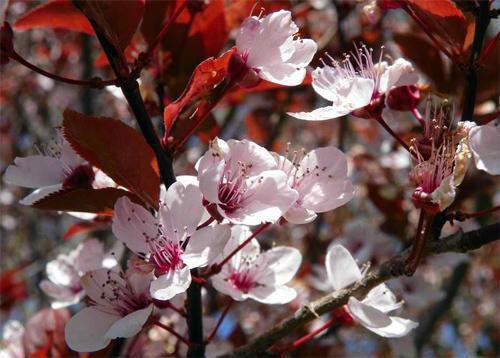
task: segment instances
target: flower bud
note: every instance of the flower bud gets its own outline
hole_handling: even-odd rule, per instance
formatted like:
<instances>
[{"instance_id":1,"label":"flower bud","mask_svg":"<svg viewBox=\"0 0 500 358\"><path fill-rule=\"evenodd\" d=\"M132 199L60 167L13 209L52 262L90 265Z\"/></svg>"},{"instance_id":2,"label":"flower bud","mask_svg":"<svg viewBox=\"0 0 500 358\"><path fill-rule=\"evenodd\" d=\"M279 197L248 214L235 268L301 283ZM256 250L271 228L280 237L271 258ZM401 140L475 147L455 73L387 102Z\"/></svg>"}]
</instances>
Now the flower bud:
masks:
<instances>
[{"instance_id":1,"label":"flower bud","mask_svg":"<svg viewBox=\"0 0 500 358\"><path fill-rule=\"evenodd\" d=\"M416 107L420 100L420 91L418 87L414 85L410 85L406 86L396 87L390 90L387 99L387 103L389 107L394 110L401 111L411 111Z\"/></svg>"},{"instance_id":2,"label":"flower bud","mask_svg":"<svg viewBox=\"0 0 500 358\"><path fill-rule=\"evenodd\" d=\"M259 84L261 80L256 70L249 68L246 63L245 59L241 55L237 53L233 53L229 61L228 68L228 72L232 79L241 87L246 88L250 88L255 86Z\"/></svg>"}]
</instances>

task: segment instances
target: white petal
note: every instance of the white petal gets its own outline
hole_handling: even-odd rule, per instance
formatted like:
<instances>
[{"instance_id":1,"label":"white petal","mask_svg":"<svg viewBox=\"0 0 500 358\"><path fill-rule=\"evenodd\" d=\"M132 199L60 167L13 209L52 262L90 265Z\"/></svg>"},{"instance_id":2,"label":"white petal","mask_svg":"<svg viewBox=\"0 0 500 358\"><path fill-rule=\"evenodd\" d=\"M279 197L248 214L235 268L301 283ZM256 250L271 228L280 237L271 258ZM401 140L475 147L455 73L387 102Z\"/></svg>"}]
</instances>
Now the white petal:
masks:
<instances>
[{"instance_id":1,"label":"white petal","mask_svg":"<svg viewBox=\"0 0 500 358\"><path fill-rule=\"evenodd\" d=\"M382 284L377 286L370 291L362 302L375 308L382 312L387 313L394 310L399 308L402 306L402 302L397 302L396 298L393 293L385 284Z\"/></svg>"},{"instance_id":2,"label":"white petal","mask_svg":"<svg viewBox=\"0 0 500 358\"><path fill-rule=\"evenodd\" d=\"M295 204L282 216L289 222L295 224L305 224L314 221L317 215L314 211L304 208L299 205Z\"/></svg>"},{"instance_id":3,"label":"white petal","mask_svg":"<svg viewBox=\"0 0 500 358\"><path fill-rule=\"evenodd\" d=\"M410 320L399 317L394 317L390 317L391 323L387 326L378 328L374 327L366 327L366 328L380 336L388 338L396 338L406 336L409 332L417 327L418 323Z\"/></svg>"},{"instance_id":4,"label":"white petal","mask_svg":"<svg viewBox=\"0 0 500 358\"><path fill-rule=\"evenodd\" d=\"M221 273L220 274L214 275L211 279L212 284L217 291L224 294L228 295L237 301L242 301L246 299L247 295L233 286L232 284L225 280Z\"/></svg>"},{"instance_id":5,"label":"white petal","mask_svg":"<svg viewBox=\"0 0 500 358\"><path fill-rule=\"evenodd\" d=\"M225 246L231 235L231 231L229 225L217 225L212 227L206 227L196 231L190 239L186 249L182 256L183 262L191 268L201 267L211 263L221 252Z\"/></svg>"},{"instance_id":6,"label":"white petal","mask_svg":"<svg viewBox=\"0 0 500 358\"><path fill-rule=\"evenodd\" d=\"M295 118L303 120L314 121L320 121L332 119L340 117L348 114L352 111L346 107L332 106L322 107L314 110L310 112L287 112L287 114Z\"/></svg>"},{"instance_id":7,"label":"white petal","mask_svg":"<svg viewBox=\"0 0 500 358\"><path fill-rule=\"evenodd\" d=\"M374 91L374 80L360 77L356 77L353 81L347 93L342 96L342 101L345 101L346 105L351 111L357 109L364 107L369 104L372 98Z\"/></svg>"},{"instance_id":8,"label":"white petal","mask_svg":"<svg viewBox=\"0 0 500 358\"><path fill-rule=\"evenodd\" d=\"M243 139L245 140L228 140L228 144L230 151L227 161L229 162L229 168L233 173L237 173L242 163L246 166L246 174L249 176L257 175L266 170L270 170L275 168L276 164L274 156L265 148L251 141Z\"/></svg>"},{"instance_id":9,"label":"white petal","mask_svg":"<svg viewBox=\"0 0 500 358\"><path fill-rule=\"evenodd\" d=\"M418 82L419 77L416 71L413 67L411 63L405 60L406 59L398 58L393 64L388 67L381 76L379 86L379 92L384 93L391 89L394 86L399 86L412 85Z\"/></svg>"},{"instance_id":10,"label":"white petal","mask_svg":"<svg viewBox=\"0 0 500 358\"><path fill-rule=\"evenodd\" d=\"M470 148L473 154L476 166L479 170L483 170L492 175L500 175L500 124L494 121L489 124L475 127L470 130L469 137Z\"/></svg>"},{"instance_id":11,"label":"white petal","mask_svg":"<svg viewBox=\"0 0 500 358\"><path fill-rule=\"evenodd\" d=\"M13 165L9 165L4 174L4 181L9 184L30 188L36 188L50 186L64 182L64 173L63 166L60 160L52 157L38 155L33 156L23 157L16 157Z\"/></svg>"},{"instance_id":12,"label":"white petal","mask_svg":"<svg viewBox=\"0 0 500 358\"><path fill-rule=\"evenodd\" d=\"M88 307L83 309L74 316L68 322L65 327L65 338L66 342L71 349L78 352L92 352L100 350L106 347L109 343L110 339L106 337L107 330L121 317L100 311L92 307Z\"/></svg>"},{"instance_id":13,"label":"white petal","mask_svg":"<svg viewBox=\"0 0 500 358\"><path fill-rule=\"evenodd\" d=\"M198 187L194 185L187 185L187 186L180 182L176 182L167 189L166 195L160 199L169 207L175 228L179 232L186 232L188 236L195 231L199 223L204 211L202 204L202 195Z\"/></svg>"},{"instance_id":14,"label":"white petal","mask_svg":"<svg viewBox=\"0 0 500 358\"><path fill-rule=\"evenodd\" d=\"M346 248L340 245L333 245L328 251L326 257L326 261L325 263L328 277L334 289L335 290L339 290L348 286L355 282L359 281L362 277L362 275L357 264L354 259Z\"/></svg>"},{"instance_id":15,"label":"white petal","mask_svg":"<svg viewBox=\"0 0 500 358\"><path fill-rule=\"evenodd\" d=\"M283 247L275 247L267 251L262 254L266 264L265 268L260 272L256 280L259 283L270 286L280 286L285 284L292 280L300 266L302 260L302 256L299 250L295 249L296 248L281 246Z\"/></svg>"},{"instance_id":16,"label":"white petal","mask_svg":"<svg viewBox=\"0 0 500 358\"><path fill-rule=\"evenodd\" d=\"M157 233L156 219L142 206L131 202L129 198L124 196L118 199L115 204L113 219L112 230L115 236L127 246L131 250L136 253L145 253L149 251L146 242L146 237L156 237Z\"/></svg>"},{"instance_id":17,"label":"white petal","mask_svg":"<svg viewBox=\"0 0 500 358\"><path fill-rule=\"evenodd\" d=\"M153 309L153 304L151 304L147 307L133 312L115 322L106 332L106 337L111 339L118 338L128 338L134 336L141 331L143 326L151 314Z\"/></svg>"},{"instance_id":18,"label":"white petal","mask_svg":"<svg viewBox=\"0 0 500 358\"><path fill-rule=\"evenodd\" d=\"M184 268L177 270L173 270L159 277L151 283L150 290L151 296L156 299L161 300L168 300L172 298L176 295L180 293L185 292L189 286L191 282L191 277L189 267L185 266Z\"/></svg>"},{"instance_id":19,"label":"white petal","mask_svg":"<svg viewBox=\"0 0 500 358\"><path fill-rule=\"evenodd\" d=\"M259 302L266 304L285 304L291 302L297 295L296 290L290 287L286 286L276 287L262 286L258 286L258 287L251 289L247 296Z\"/></svg>"},{"instance_id":20,"label":"white petal","mask_svg":"<svg viewBox=\"0 0 500 358\"><path fill-rule=\"evenodd\" d=\"M367 328L377 328L386 327L390 325L391 321L390 317L386 314L373 307L363 303L358 300L354 297L350 297L348 302L348 306L349 312L356 321L361 324Z\"/></svg>"},{"instance_id":21,"label":"white petal","mask_svg":"<svg viewBox=\"0 0 500 358\"><path fill-rule=\"evenodd\" d=\"M219 161L212 166L208 168L202 172L198 172L199 188L205 199L212 203L219 203L218 193L219 187L225 165L223 161Z\"/></svg>"},{"instance_id":22,"label":"white petal","mask_svg":"<svg viewBox=\"0 0 500 358\"><path fill-rule=\"evenodd\" d=\"M101 268L104 255L104 248L101 242L94 238L90 238L80 243L74 251L75 252L74 265L76 270L81 273L84 273Z\"/></svg>"},{"instance_id":23,"label":"white petal","mask_svg":"<svg viewBox=\"0 0 500 358\"><path fill-rule=\"evenodd\" d=\"M305 77L306 73L305 68L297 67L296 65L285 63L281 63L269 66L262 67L259 73L260 77L268 81L286 86L295 86L301 84Z\"/></svg>"},{"instance_id":24,"label":"white petal","mask_svg":"<svg viewBox=\"0 0 500 358\"><path fill-rule=\"evenodd\" d=\"M317 45L314 40L308 39L301 39L295 40L293 42L295 49L291 58L286 62L299 67L306 67L310 63L314 56L317 50Z\"/></svg>"},{"instance_id":25,"label":"white petal","mask_svg":"<svg viewBox=\"0 0 500 358\"><path fill-rule=\"evenodd\" d=\"M51 194L59 191L62 190L62 184L58 184L54 185L45 187L42 187L34 191L19 201L20 204L30 206L28 205L32 205L43 198Z\"/></svg>"}]
</instances>

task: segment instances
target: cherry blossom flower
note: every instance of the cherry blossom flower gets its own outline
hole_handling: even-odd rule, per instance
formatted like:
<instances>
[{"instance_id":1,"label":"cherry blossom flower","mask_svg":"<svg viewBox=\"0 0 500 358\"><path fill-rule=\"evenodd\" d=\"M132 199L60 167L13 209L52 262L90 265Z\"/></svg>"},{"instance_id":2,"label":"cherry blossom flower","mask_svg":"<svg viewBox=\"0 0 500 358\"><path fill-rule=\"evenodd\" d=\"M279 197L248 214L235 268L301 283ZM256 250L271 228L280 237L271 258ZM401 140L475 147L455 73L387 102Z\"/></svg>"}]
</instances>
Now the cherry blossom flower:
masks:
<instances>
[{"instance_id":1,"label":"cherry blossom flower","mask_svg":"<svg viewBox=\"0 0 500 358\"><path fill-rule=\"evenodd\" d=\"M285 285L295 276L302 259L300 252L296 248L282 246L274 248L265 252L261 252L259 243L256 239L252 239L249 244L245 246L234 255L218 274L212 277L213 286L220 292L231 296L234 300L241 301L250 298L265 304L284 304L290 302L296 297L297 293L294 289ZM245 226L237 225L232 227L231 238L222 252L220 259L225 258L244 241L252 235L250 229Z\"/></svg>"},{"instance_id":2,"label":"cherry blossom flower","mask_svg":"<svg viewBox=\"0 0 500 358\"><path fill-rule=\"evenodd\" d=\"M100 350L106 347L112 339L121 337L128 338L138 334L153 311L153 305L149 290L153 277L153 273L139 269L137 265L131 263L126 273L113 271L108 269L100 269L87 274L80 280L89 299L89 306L78 312L67 324L65 330L65 339L70 348L78 352L92 352Z\"/></svg>"},{"instance_id":3,"label":"cherry blossom flower","mask_svg":"<svg viewBox=\"0 0 500 358\"><path fill-rule=\"evenodd\" d=\"M381 284L372 289L362 301L360 301L354 297L350 297L347 306L348 311L354 320L362 325L369 330L383 337L401 337L407 334L419 324L410 320L394 316L389 316L388 313L401 307L403 302L397 302L394 295L385 284ZM326 258L326 266L328 278L335 290L340 290L362 279L364 274L359 268L356 262L347 249L340 245L334 245L328 250Z\"/></svg>"},{"instance_id":4,"label":"cherry blossom flower","mask_svg":"<svg viewBox=\"0 0 500 358\"><path fill-rule=\"evenodd\" d=\"M248 140L230 140L226 142L216 137L210 144L210 148L197 163L198 176L200 189L207 204L213 204L206 207L215 209L210 212L214 217L221 216L236 224L255 225L267 222L276 222L292 205L298 199L298 193L287 184L287 175L281 170L276 169L276 162L274 157L264 148Z\"/></svg>"},{"instance_id":5,"label":"cherry blossom flower","mask_svg":"<svg viewBox=\"0 0 500 358\"><path fill-rule=\"evenodd\" d=\"M423 208L432 214L442 211L451 205L455 198L457 188L462 182L467 170L472 156L469 146L468 132L475 126L470 122L459 122L455 131L451 131L444 121L444 115L441 111L435 119L426 121L431 129L426 128L425 138L419 142L414 139L412 149L416 155L416 164L409 175L417 186L412 196L412 200L417 208Z\"/></svg>"},{"instance_id":6,"label":"cherry blossom flower","mask_svg":"<svg viewBox=\"0 0 500 358\"><path fill-rule=\"evenodd\" d=\"M16 157L13 164L8 167L4 175L4 181L9 184L15 185L28 188L35 188L37 189L19 202L24 205L30 205L44 197L61 189L78 188L99 188L116 185L109 177L100 171L93 167L76 153L62 136L58 135L59 136L41 150L41 154L24 157Z\"/></svg>"},{"instance_id":7,"label":"cherry blossom flower","mask_svg":"<svg viewBox=\"0 0 500 358\"><path fill-rule=\"evenodd\" d=\"M373 118L380 115L385 105L385 95L391 88L415 84L418 80L418 76L411 63L401 58L390 65L385 61L374 62L372 56L372 50L367 48L363 45L360 49L356 48L356 52L352 56L347 54L341 64L330 57L331 65L324 63L324 67L319 67L314 70L312 75L313 79L312 85L315 92L325 99L334 103L329 106L319 108L310 112L288 113L293 117L305 120L328 120L349 114L364 118Z\"/></svg>"},{"instance_id":8,"label":"cherry blossom flower","mask_svg":"<svg viewBox=\"0 0 500 358\"><path fill-rule=\"evenodd\" d=\"M278 84L289 86L299 85L304 79L306 72L305 68L311 61L317 49L316 43L310 39L301 39L297 37L298 28L292 20L290 11L281 10L262 17L252 16L246 19L236 33L236 46L239 65L239 72L243 72L242 78L259 78ZM253 84L257 83L254 79Z\"/></svg>"},{"instance_id":9,"label":"cherry blossom flower","mask_svg":"<svg viewBox=\"0 0 500 358\"><path fill-rule=\"evenodd\" d=\"M335 147L328 147L318 148L306 154L296 152L290 153L288 146L285 157L277 155L277 164L279 169L286 173L290 187L296 190L299 195L296 201L286 212L283 216L287 221L297 224L307 223L313 221L319 213L329 211L339 207L351 200L355 192L354 186L347 177L347 160L345 154Z\"/></svg>"},{"instance_id":10,"label":"cherry blossom flower","mask_svg":"<svg viewBox=\"0 0 500 358\"><path fill-rule=\"evenodd\" d=\"M152 297L159 300L168 300L177 294L186 291L191 282L190 269L205 266L214 260L226 243L230 236L230 231L227 225L209 226L196 230L204 211L202 204L202 196L197 186L180 182L176 182L169 187L167 191L162 193L158 215L154 216L142 206L133 203L125 196L116 201L112 229L114 234L120 240L131 250L149 263L155 271L157 277L151 284L150 292Z\"/></svg>"},{"instance_id":11,"label":"cherry blossom flower","mask_svg":"<svg viewBox=\"0 0 500 358\"><path fill-rule=\"evenodd\" d=\"M53 299L52 308L56 309L78 303L84 296L84 292L79 280L85 273L105 267L110 268L114 267L118 264L117 259L120 258L123 247L121 243L115 246L111 253L107 254L104 251L103 244L96 239L89 239L81 243L73 250L67 254L60 254L55 260L51 261L47 264L46 271L48 279L43 280L40 284L40 288L49 296Z\"/></svg>"},{"instance_id":12,"label":"cherry blossom flower","mask_svg":"<svg viewBox=\"0 0 500 358\"><path fill-rule=\"evenodd\" d=\"M25 353L23 344L23 340L25 329L19 321L11 320L6 322L4 326L3 325L2 340L0 346L0 358L25 358Z\"/></svg>"},{"instance_id":13,"label":"cherry blossom flower","mask_svg":"<svg viewBox=\"0 0 500 358\"><path fill-rule=\"evenodd\" d=\"M500 121L496 120L484 125L475 127L470 130L469 135L470 148L473 154L476 166L478 169L483 170L492 175L500 175Z\"/></svg>"}]
</instances>

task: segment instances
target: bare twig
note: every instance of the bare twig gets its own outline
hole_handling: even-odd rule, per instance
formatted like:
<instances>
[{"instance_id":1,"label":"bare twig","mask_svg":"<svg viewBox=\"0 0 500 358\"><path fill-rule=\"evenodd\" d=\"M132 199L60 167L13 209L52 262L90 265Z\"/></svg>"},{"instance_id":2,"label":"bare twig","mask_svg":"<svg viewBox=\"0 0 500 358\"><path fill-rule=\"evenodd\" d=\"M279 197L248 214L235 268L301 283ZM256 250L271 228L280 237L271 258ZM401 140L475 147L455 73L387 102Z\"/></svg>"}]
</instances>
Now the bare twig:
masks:
<instances>
[{"instance_id":1,"label":"bare twig","mask_svg":"<svg viewBox=\"0 0 500 358\"><path fill-rule=\"evenodd\" d=\"M389 260L376 269L370 272L360 281L349 287L327 295L302 307L291 317L281 322L271 329L258 337L250 343L238 349L229 356L241 357L260 356L265 354L267 350L279 340L287 336L294 330L317 318L317 316L327 313L346 304L350 296L362 299L374 287L384 282L402 275L404 264L409 254L409 249ZM427 243L425 250L425 255L433 255L448 252L466 252L477 249L500 238L500 222L474 231L464 233L460 231L445 238Z\"/></svg>"}]
</instances>

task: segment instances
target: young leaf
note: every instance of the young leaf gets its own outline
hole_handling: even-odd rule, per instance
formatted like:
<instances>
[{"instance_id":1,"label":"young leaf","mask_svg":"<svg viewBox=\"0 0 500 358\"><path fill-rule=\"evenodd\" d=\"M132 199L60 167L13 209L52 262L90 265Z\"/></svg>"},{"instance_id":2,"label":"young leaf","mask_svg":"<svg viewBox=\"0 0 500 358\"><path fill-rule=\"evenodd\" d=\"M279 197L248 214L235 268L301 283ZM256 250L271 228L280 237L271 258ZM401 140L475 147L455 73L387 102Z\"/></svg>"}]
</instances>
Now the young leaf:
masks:
<instances>
[{"instance_id":1,"label":"young leaf","mask_svg":"<svg viewBox=\"0 0 500 358\"><path fill-rule=\"evenodd\" d=\"M94 34L92 26L84 15L74 7L70 0L50 0L32 9L18 18L14 25L15 29L20 30L25 30L37 28L56 28L85 33L92 35Z\"/></svg>"},{"instance_id":2,"label":"young leaf","mask_svg":"<svg viewBox=\"0 0 500 358\"><path fill-rule=\"evenodd\" d=\"M78 189L62 190L51 194L43 198L31 205L33 207L44 210L67 211L71 211L91 213L97 213L103 215L112 215L116 200L123 196L128 196L134 202L143 206L143 202L134 194L122 189L112 188L104 188L102 189Z\"/></svg>"},{"instance_id":3,"label":"young leaf","mask_svg":"<svg viewBox=\"0 0 500 358\"><path fill-rule=\"evenodd\" d=\"M62 126L62 131L64 136L79 155L113 179L117 184L126 188L133 192L145 202L154 207L158 205L160 185L159 171L155 155L140 133L120 121L111 118L99 117L91 117L66 109L63 114L64 118Z\"/></svg>"}]
</instances>

